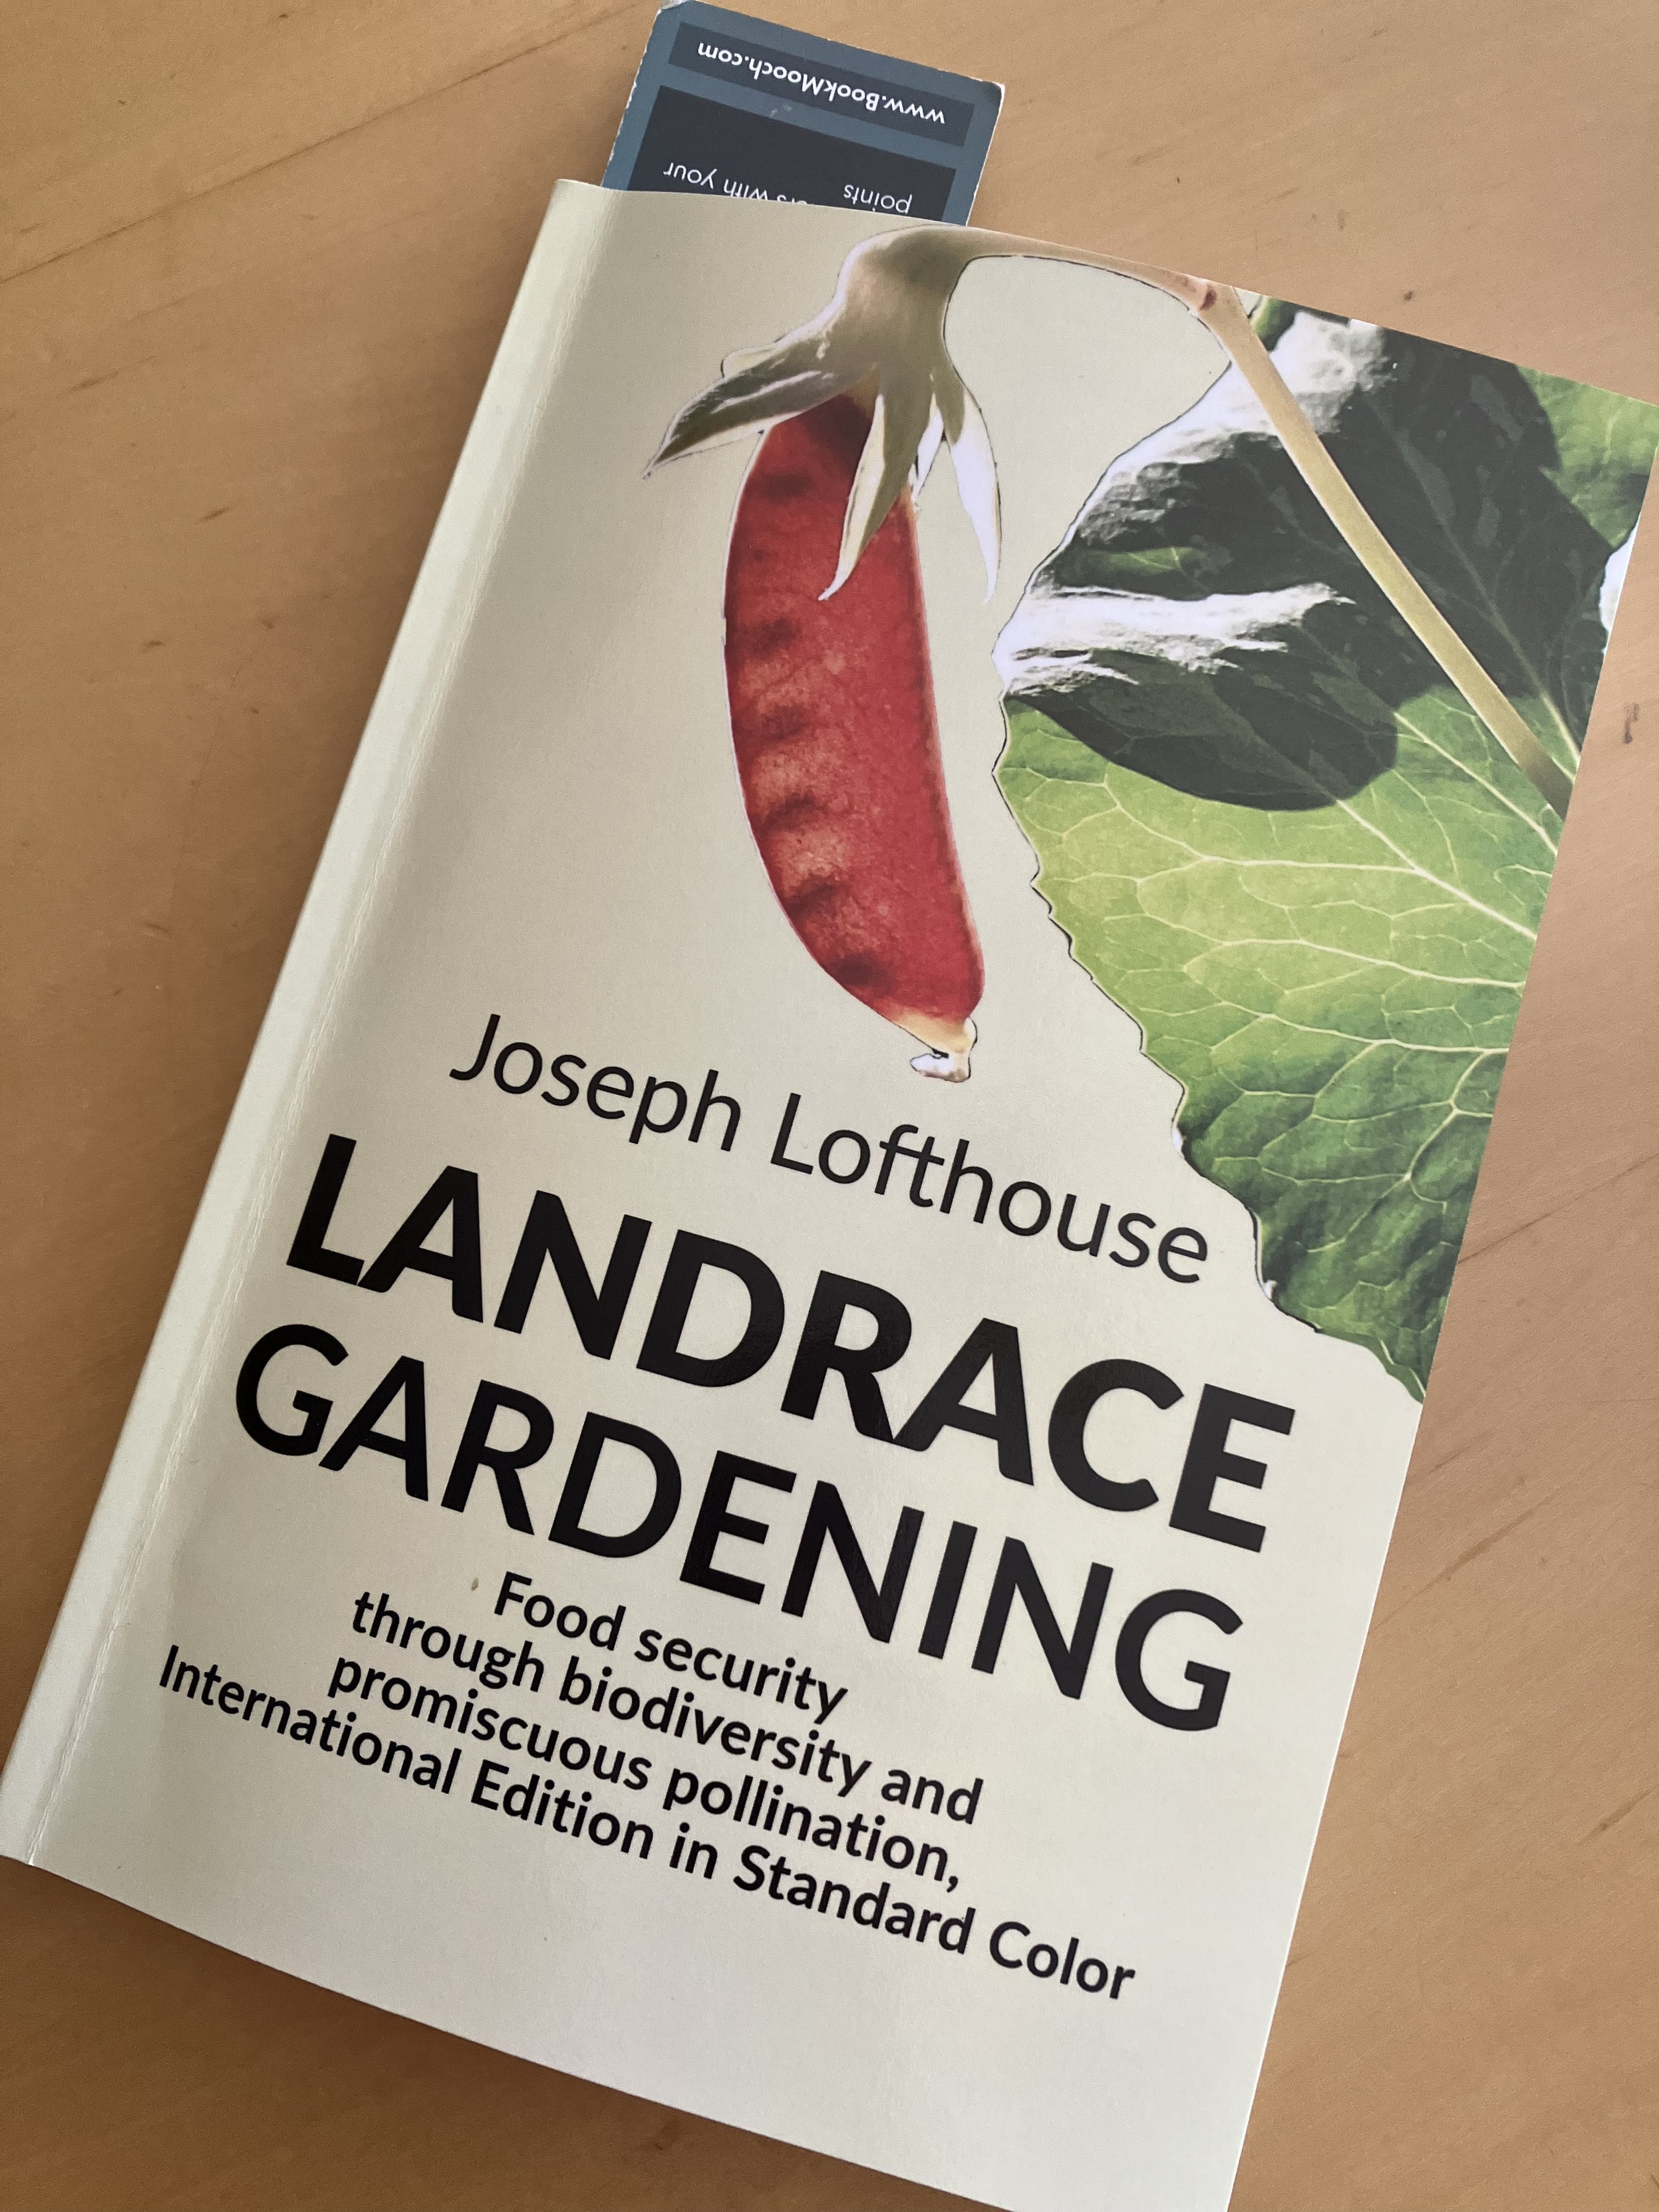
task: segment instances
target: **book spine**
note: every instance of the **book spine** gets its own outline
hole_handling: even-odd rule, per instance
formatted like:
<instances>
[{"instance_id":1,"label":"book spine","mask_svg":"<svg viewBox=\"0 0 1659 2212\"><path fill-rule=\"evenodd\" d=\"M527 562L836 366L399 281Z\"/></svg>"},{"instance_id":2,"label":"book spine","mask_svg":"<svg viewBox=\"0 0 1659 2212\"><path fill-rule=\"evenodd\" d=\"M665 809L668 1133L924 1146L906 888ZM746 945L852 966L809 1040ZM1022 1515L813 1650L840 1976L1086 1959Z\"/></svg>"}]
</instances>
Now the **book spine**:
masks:
<instances>
[{"instance_id":1,"label":"book spine","mask_svg":"<svg viewBox=\"0 0 1659 2212\"><path fill-rule=\"evenodd\" d=\"M460 455L209 1179L0 1786L0 1850L27 1861L38 1856L110 1652L112 1639L191 1431L192 1400L215 1367L222 1318L261 1229L288 1140L331 1036L333 1004L387 850L416 795L459 647L475 617L527 453L559 375L569 335L619 204L617 196L566 182L556 185Z\"/></svg>"}]
</instances>

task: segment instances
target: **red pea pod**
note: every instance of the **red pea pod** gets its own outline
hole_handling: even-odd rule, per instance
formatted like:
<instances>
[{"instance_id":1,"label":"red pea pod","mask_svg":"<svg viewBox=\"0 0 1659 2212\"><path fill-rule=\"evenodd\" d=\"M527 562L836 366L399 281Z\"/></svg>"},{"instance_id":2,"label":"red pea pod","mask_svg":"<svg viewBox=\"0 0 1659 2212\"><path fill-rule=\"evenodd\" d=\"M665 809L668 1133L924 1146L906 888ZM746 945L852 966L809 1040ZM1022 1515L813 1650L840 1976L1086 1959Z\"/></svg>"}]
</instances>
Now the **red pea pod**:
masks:
<instances>
[{"instance_id":1,"label":"red pea pod","mask_svg":"<svg viewBox=\"0 0 1659 2212\"><path fill-rule=\"evenodd\" d=\"M820 596L836 569L843 520L870 417L845 396L776 424L763 437L738 498L726 576L726 664L734 748L748 817L774 890L795 932L817 963L845 990L928 1048L911 1063L923 1074L966 1079L984 970L956 850L943 776L913 509L902 495L842 587L829 599Z\"/></svg>"}]
</instances>

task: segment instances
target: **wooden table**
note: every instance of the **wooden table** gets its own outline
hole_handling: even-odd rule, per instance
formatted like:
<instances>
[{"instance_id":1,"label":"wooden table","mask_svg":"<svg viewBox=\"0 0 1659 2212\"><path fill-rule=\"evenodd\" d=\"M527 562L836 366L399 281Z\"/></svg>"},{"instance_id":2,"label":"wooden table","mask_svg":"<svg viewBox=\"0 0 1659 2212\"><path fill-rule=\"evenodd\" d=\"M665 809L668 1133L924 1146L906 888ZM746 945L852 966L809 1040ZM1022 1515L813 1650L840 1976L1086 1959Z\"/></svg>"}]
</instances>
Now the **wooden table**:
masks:
<instances>
[{"instance_id":1,"label":"wooden table","mask_svg":"<svg viewBox=\"0 0 1659 2212\"><path fill-rule=\"evenodd\" d=\"M599 174L650 19L649 0L13 0L0 94L0 436L6 805L3 1727L9 1734L48 1631L185 1228L551 180ZM1659 1303L1659 541L1636 558L1234 2202L1237 2212L1650 2208L1659 2202L1659 1698L1653 1312ZM982 220L1217 273L1659 398L1659 270L1652 214L1659 17L1650 0L829 0L783 11L832 35L1005 80L1010 88L980 205ZM374 2012L250 1964L36 1872L2 1867L0 2205L17 2212L869 2212L945 2202L925 2191L588 2086Z\"/></svg>"}]
</instances>

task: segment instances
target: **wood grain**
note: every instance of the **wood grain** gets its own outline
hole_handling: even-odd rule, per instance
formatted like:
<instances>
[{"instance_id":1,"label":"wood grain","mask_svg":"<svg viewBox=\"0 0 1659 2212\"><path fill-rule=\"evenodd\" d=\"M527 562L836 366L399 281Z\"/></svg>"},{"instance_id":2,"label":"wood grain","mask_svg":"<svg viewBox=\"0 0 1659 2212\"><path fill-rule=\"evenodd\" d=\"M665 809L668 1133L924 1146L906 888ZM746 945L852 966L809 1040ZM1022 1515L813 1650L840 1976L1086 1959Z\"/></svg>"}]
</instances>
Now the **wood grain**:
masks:
<instances>
[{"instance_id":1,"label":"wood grain","mask_svg":"<svg viewBox=\"0 0 1659 2212\"><path fill-rule=\"evenodd\" d=\"M4 1606L0 1613L0 1729L21 1709L251 1040L550 182L598 175L650 19L611 0L12 0L0 80L0 605L4 606ZM1638 550L1310 1889L1235 2199L1236 2212L1624 2212L1659 2203L1659 543ZM1006 81L1010 88L978 214L984 222L1191 267L1657 398L1659 272L1650 215L1659 22L1650 0L823 0L811 28ZM531 2067L289 1981L49 1877L0 1867L0 2204L10 2212L872 2212L948 2200Z\"/></svg>"}]
</instances>

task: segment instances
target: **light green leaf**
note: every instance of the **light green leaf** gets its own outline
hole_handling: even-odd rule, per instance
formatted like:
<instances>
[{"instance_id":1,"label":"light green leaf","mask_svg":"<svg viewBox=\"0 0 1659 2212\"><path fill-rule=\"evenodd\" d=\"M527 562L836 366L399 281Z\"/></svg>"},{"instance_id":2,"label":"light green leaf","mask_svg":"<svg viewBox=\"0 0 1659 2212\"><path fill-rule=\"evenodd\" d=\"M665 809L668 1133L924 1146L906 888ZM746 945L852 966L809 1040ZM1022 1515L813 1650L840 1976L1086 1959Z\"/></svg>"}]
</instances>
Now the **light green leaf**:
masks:
<instances>
[{"instance_id":1,"label":"light green leaf","mask_svg":"<svg viewBox=\"0 0 1659 2212\"><path fill-rule=\"evenodd\" d=\"M1557 821L1408 633L1314 501L1236 372L1229 371L1192 410L1119 459L1029 589L1000 643L1010 732L1000 781L1041 862L1037 884L1090 974L1141 1026L1148 1054L1184 1085L1177 1126L1188 1158L1256 1216L1261 1276L1287 1312L1370 1349L1415 1393L1424 1388L1554 856ZM1627 531L1652 459L1659 413L1425 341L1269 306L1275 360L1378 524L1564 766L1575 764L1606 633L1591 623L1610 551Z\"/></svg>"},{"instance_id":2,"label":"light green leaf","mask_svg":"<svg viewBox=\"0 0 1659 2212\"><path fill-rule=\"evenodd\" d=\"M1258 1221L1261 1273L1281 1306L1321 1328L1366 1345L1413 1391L1426 1377L1554 852L1546 822L1486 801L1481 777L1491 741L1455 694L1443 689L1403 710L1400 765L1354 799L1328 809L1277 813L1215 805L1106 761L1036 710L1010 702L1001 786L1042 860L1037 883L1081 963L1141 1026L1148 1054L1185 1086L1178 1127L1192 1164L1248 1205ZM1459 806L1470 820L1467 852L1444 841L1438 874L1419 866L1401 835Z\"/></svg>"},{"instance_id":3,"label":"light green leaf","mask_svg":"<svg viewBox=\"0 0 1659 2212\"><path fill-rule=\"evenodd\" d=\"M1518 372L1548 419L1556 444L1556 459L1545 472L1612 548L1619 546L1634 529L1654 463L1659 409L1632 398L1533 371Z\"/></svg>"}]
</instances>

